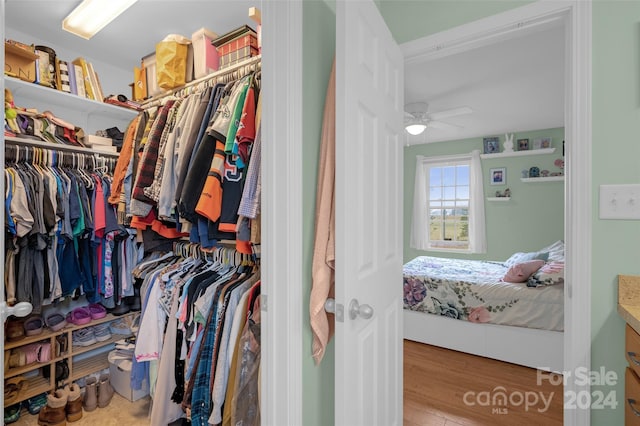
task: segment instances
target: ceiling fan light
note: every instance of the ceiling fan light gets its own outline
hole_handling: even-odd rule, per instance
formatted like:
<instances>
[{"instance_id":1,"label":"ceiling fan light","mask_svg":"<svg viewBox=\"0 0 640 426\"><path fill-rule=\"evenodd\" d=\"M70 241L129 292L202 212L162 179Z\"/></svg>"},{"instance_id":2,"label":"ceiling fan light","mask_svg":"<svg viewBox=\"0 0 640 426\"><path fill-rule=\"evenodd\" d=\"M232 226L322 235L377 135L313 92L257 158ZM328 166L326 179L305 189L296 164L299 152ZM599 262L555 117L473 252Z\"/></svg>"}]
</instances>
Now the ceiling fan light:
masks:
<instances>
[{"instance_id":1,"label":"ceiling fan light","mask_svg":"<svg viewBox=\"0 0 640 426\"><path fill-rule=\"evenodd\" d=\"M405 127L406 131L412 135L417 135L421 134L425 130L427 126L423 124L410 124Z\"/></svg>"}]
</instances>

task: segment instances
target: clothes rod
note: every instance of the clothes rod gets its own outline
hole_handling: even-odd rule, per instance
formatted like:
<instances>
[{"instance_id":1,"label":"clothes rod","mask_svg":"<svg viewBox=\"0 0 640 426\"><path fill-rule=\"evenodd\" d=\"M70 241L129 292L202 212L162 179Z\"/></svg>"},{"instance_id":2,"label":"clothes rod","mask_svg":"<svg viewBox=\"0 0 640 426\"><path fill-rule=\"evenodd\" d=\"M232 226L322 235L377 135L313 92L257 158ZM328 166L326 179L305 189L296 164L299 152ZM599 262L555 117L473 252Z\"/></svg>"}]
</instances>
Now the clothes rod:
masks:
<instances>
[{"instance_id":1,"label":"clothes rod","mask_svg":"<svg viewBox=\"0 0 640 426\"><path fill-rule=\"evenodd\" d=\"M261 55L258 55L223 69L216 71L198 79L190 81L184 85L167 91L163 93L150 98L141 102L141 108L144 109L159 105L163 99L187 89L189 89L202 83L206 83L212 80L217 80L225 77L237 71L249 66L256 65L255 71L258 71L260 67Z\"/></svg>"},{"instance_id":2,"label":"clothes rod","mask_svg":"<svg viewBox=\"0 0 640 426\"><path fill-rule=\"evenodd\" d=\"M115 157L119 156L119 152L104 151L69 145L59 144L54 144L42 141L24 138L10 137L5 137L5 145L15 145L36 147L49 150L66 151L85 154L106 156Z\"/></svg>"}]
</instances>

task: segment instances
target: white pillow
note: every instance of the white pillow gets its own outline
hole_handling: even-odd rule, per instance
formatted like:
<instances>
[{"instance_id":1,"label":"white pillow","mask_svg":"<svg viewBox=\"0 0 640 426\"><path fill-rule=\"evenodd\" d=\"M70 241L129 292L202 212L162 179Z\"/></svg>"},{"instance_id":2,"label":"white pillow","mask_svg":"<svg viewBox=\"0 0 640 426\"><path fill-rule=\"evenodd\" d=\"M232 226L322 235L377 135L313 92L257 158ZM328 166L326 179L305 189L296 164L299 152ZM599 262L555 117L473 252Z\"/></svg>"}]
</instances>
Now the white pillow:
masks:
<instances>
[{"instance_id":1,"label":"white pillow","mask_svg":"<svg viewBox=\"0 0 640 426\"><path fill-rule=\"evenodd\" d=\"M540 250L540 252L548 252L548 261L560 261L564 262L565 258L564 252L565 250L565 246L564 241L558 240L552 244Z\"/></svg>"},{"instance_id":2,"label":"white pillow","mask_svg":"<svg viewBox=\"0 0 640 426\"><path fill-rule=\"evenodd\" d=\"M527 262L533 260L542 260L546 262L548 259L548 253L541 251L539 252L519 252L515 253L508 259L503 264L509 268L519 263Z\"/></svg>"}]
</instances>

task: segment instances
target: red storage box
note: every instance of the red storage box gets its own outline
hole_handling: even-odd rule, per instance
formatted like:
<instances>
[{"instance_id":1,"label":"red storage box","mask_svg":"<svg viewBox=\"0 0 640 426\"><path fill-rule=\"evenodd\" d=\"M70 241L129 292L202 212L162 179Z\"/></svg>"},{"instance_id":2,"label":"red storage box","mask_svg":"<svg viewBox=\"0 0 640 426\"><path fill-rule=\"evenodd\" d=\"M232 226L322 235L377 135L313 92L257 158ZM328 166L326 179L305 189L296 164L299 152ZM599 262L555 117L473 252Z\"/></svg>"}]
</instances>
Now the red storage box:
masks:
<instances>
[{"instance_id":1,"label":"red storage box","mask_svg":"<svg viewBox=\"0 0 640 426\"><path fill-rule=\"evenodd\" d=\"M258 42L256 32L250 27L245 25L222 36L212 41L212 43L217 49L220 63L218 67L222 68L230 66L247 58L258 55Z\"/></svg>"}]
</instances>

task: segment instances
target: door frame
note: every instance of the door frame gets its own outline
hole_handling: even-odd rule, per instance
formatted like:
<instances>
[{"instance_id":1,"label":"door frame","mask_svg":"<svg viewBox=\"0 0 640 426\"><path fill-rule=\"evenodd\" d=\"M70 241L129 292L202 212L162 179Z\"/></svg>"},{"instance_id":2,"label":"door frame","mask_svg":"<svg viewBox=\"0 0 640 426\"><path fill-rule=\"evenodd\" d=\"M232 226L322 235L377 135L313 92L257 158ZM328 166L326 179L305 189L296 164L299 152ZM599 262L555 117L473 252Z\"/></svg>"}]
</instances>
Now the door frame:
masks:
<instances>
[{"instance_id":1,"label":"door frame","mask_svg":"<svg viewBox=\"0 0 640 426\"><path fill-rule=\"evenodd\" d=\"M539 1L432 35L405 43L401 47L405 56L405 64L431 60L477 48L497 41L514 37L524 31L537 31L559 20L564 21L565 35L565 140L569 141L566 145L565 158L564 237L566 245L564 339L564 372L569 374L564 387L564 395L577 395L584 392L590 395L590 385L581 381L576 382L575 372L584 368L591 370L591 270L578 265L591 265L592 205L592 130L591 126L592 48L592 1ZM564 409L564 425L582 425L590 423L590 409Z\"/></svg>"},{"instance_id":2,"label":"door frame","mask_svg":"<svg viewBox=\"0 0 640 426\"><path fill-rule=\"evenodd\" d=\"M263 57L264 103L263 137L273 145L279 143L278 150L265 150L263 157L263 256L264 300L263 307L264 337L262 341L262 424L302 424L302 356L304 349L302 341L302 263L302 152L300 142L302 138L302 2L263 2L263 35L266 53ZM571 302L565 304L565 371L574 371L579 367L591 369L591 270L577 265L591 265L592 203L592 153L591 102L592 8L590 2L572 1L540 1L405 44L402 49L408 54L425 54L425 49L439 50L443 53L450 49L461 49L475 39L505 36L529 20L538 20L560 15L566 20L566 30L565 139L580 141L580 149L573 149L569 143L565 155L565 225L571 218L571 226L565 226L565 240L567 251L567 268L565 272L568 283L583 283L579 286L565 285L565 298ZM590 424L590 409L577 409L564 412L564 423L568 425ZM568 379L564 392L591 392L588 384L580 385ZM417 44L430 39L429 46ZM274 49L270 55L266 49ZM280 286L270 283L286 283Z\"/></svg>"},{"instance_id":3,"label":"door frame","mask_svg":"<svg viewBox=\"0 0 640 426\"><path fill-rule=\"evenodd\" d=\"M262 152L262 206L261 303L262 336L261 341L261 425L302 425L302 406L303 302L302 285L303 281L302 210L302 85L303 1L262 1L262 115L262 137L265 148Z\"/></svg>"}]
</instances>

